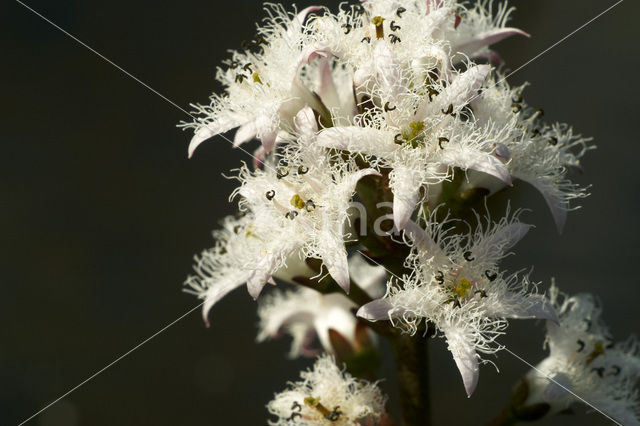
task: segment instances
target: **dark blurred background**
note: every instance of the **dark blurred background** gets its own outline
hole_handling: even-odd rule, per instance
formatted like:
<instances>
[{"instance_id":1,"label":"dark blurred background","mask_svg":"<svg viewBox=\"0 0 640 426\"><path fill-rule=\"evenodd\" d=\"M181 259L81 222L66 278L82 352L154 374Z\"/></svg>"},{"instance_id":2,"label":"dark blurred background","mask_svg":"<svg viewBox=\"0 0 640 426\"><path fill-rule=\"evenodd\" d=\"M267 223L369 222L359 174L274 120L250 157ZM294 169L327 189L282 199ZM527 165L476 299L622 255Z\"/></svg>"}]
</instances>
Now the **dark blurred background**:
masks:
<instances>
[{"instance_id":1,"label":"dark blurred background","mask_svg":"<svg viewBox=\"0 0 640 426\"><path fill-rule=\"evenodd\" d=\"M189 117L14 1L0 4L0 47L4 57L0 68L1 130L0 180L2 241L0 248L0 424L17 424L199 303L195 298L182 292L181 284L190 271L193 254L211 245L210 232L221 218L235 209L226 201L235 184L220 175L249 158L220 138L202 145L193 160L186 160L186 149L190 136L174 126ZM535 265L532 277L547 287L552 276L566 292L590 291L599 294L605 306L605 318L619 339L639 330L640 281L635 272L639 242L640 175L636 169L640 146L637 136L638 3L628 0L514 75L511 83L533 82L525 94L528 102L545 108L547 119L570 122L578 132L594 137L599 149L584 159L585 174L574 178L582 184L593 184L591 197L581 203L585 208L571 213L563 236L557 236L548 210L537 192L519 185L534 212L523 217L538 226L517 248L518 255L508 262L513 269ZM29 422L38 425L189 425L266 424L266 403L311 360L286 361L287 340L255 345L256 306L243 287L213 308L211 328L206 329L197 310ZM259 1L214 2L209 0L96 2L28 0L29 5L184 108L191 102L205 102L210 91L220 90L213 78L215 66L254 32L254 23L263 17ZM433 400L435 425L479 425L501 407L513 382L529 368L504 351L495 359L502 373L484 365L477 393L467 400L459 375L443 342L432 343ZM532 39L514 38L496 47L513 70L612 4L614 0L515 0L510 3L518 8L511 24L532 33ZM542 359L542 324L513 322L504 341L514 352L535 363ZM603 425L609 423L596 413L548 420L547 425ZM382 385L393 393L395 383L392 378ZM392 375L391 364L384 365L382 375ZM312 3L300 0L300 9Z\"/></svg>"}]
</instances>

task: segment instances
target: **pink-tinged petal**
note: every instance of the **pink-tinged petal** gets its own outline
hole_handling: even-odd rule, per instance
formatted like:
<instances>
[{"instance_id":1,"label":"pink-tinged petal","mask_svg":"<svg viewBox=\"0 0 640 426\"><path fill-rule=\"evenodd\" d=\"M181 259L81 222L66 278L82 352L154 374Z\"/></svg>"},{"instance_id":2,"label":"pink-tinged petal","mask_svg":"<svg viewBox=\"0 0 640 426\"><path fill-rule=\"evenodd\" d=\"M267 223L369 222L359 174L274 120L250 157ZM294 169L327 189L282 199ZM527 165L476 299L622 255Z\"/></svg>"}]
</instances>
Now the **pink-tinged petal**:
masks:
<instances>
[{"instance_id":1,"label":"pink-tinged petal","mask_svg":"<svg viewBox=\"0 0 640 426\"><path fill-rule=\"evenodd\" d=\"M313 111L310 107L306 106L297 113L295 117L294 122L298 131L302 136L309 137L313 136L318 130L318 124L315 116Z\"/></svg>"},{"instance_id":2,"label":"pink-tinged petal","mask_svg":"<svg viewBox=\"0 0 640 426\"><path fill-rule=\"evenodd\" d=\"M393 142L393 136L391 133L369 128L354 126L346 126L344 127L335 127L326 129L320 132L317 139L318 145L325 147L386 157L397 151L400 147Z\"/></svg>"},{"instance_id":3,"label":"pink-tinged petal","mask_svg":"<svg viewBox=\"0 0 640 426\"><path fill-rule=\"evenodd\" d=\"M215 130L212 126L204 126L197 131L192 138L189 144L188 151L188 157L191 159L196 149L201 143L214 136L221 132Z\"/></svg>"},{"instance_id":4,"label":"pink-tinged petal","mask_svg":"<svg viewBox=\"0 0 640 426\"><path fill-rule=\"evenodd\" d=\"M263 147L264 147L266 153L268 153L274 148L277 137L278 131L277 129L262 135L260 139Z\"/></svg>"},{"instance_id":5,"label":"pink-tinged petal","mask_svg":"<svg viewBox=\"0 0 640 426\"><path fill-rule=\"evenodd\" d=\"M357 316L365 319L371 321L386 320L390 320L390 313L394 307L388 299L379 299L368 303L359 308L356 314Z\"/></svg>"},{"instance_id":6,"label":"pink-tinged petal","mask_svg":"<svg viewBox=\"0 0 640 426\"><path fill-rule=\"evenodd\" d=\"M313 13L311 12L322 10L322 7L318 6L309 6L298 13L289 26L288 31L287 29L288 36L293 36L297 35L301 33L304 22L308 14Z\"/></svg>"},{"instance_id":7,"label":"pink-tinged petal","mask_svg":"<svg viewBox=\"0 0 640 426\"><path fill-rule=\"evenodd\" d=\"M244 281L240 279L224 279L226 280L217 281L208 288L206 292L202 310L203 318L207 327L209 326L208 314L211 308L220 300L230 292L244 284Z\"/></svg>"},{"instance_id":8,"label":"pink-tinged petal","mask_svg":"<svg viewBox=\"0 0 640 426\"><path fill-rule=\"evenodd\" d=\"M256 136L257 131L256 126L254 121L253 121L240 126L235 133L233 147L237 147L246 142L252 139Z\"/></svg>"},{"instance_id":9,"label":"pink-tinged petal","mask_svg":"<svg viewBox=\"0 0 640 426\"><path fill-rule=\"evenodd\" d=\"M500 55L496 52L492 50L487 49L481 53L473 56L476 59L482 59L486 60L491 63L496 64L500 64L504 63Z\"/></svg>"},{"instance_id":10,"label":"pink-tinged petal","mask_svg":"<svg viewBox=\"0 0 640 426\"><path fill-rule=\"evenodd\" d=\"M530 37L529 34L516 28L499 28L493 30L487 31L476 36L471 40L455 47L454 50L456 50L466 54L466 55L471 56L476 52L484 47L487 47L513 35L521 35L526 37Z\"/></svg>"},{"instance_id":11,"label":"pink-tinged petal","mask_svg":"<svg viewBox=\"0 0 640 426\"><path fill-rule=\"evenodd\" d=\"M443 0L426 0L426 13L427 15L431 13L433 11L431 10L436 10L442 7L444 2Z\"/></svg>"},{"instance_id":12,"label":"pink-tinged petal","mask_svg":"<svg viewBox=\"0 0 640 426\"><path fill-rule=\"evenodd\" d=\"M512 186L511 176L507 167L504 163L494 156L484 152L470 149L446 149L441 152L441 161L450 166L458 167L464 170L470 169L486 173L499 179L509 186Z\"/></svg>"},{"instance_id":13,"label":"pink-tinged petal","mask_svg":"<svg viewBox=\"0 0 640 426\"><path fill-rule=\"evenodd\" d=\"M461 375L467 395L470 397L477 385L479 377L479 371L478 360L474 346L471 341L464 336L463 332L454 325L443 330L448 344L448 348L452 355Z\"/></svg>"},{"instance_id":14,"label":"pink-tinged petal","mask_svg":"<svg viewBox=\"0 0 640 426\"><path fill-rule=\"evenodd\" d=\"M264 162L265 159L267 154L266 151L263 146L258 147L253 153L253 165L256 170L260 168Z\"/></svg>"},{"instance_id":15,"label":"pink-tinged petal","mask_svg":"<svg viewBox=\"0 0 640 426\"><path fill-rule=\"evenodd\" d=\"M494 155L502 161L504 162L508 161L511 157L511 155L510 151L507 146L501 143L495 143L494 146Z\"/></svg>"}]
</instances>

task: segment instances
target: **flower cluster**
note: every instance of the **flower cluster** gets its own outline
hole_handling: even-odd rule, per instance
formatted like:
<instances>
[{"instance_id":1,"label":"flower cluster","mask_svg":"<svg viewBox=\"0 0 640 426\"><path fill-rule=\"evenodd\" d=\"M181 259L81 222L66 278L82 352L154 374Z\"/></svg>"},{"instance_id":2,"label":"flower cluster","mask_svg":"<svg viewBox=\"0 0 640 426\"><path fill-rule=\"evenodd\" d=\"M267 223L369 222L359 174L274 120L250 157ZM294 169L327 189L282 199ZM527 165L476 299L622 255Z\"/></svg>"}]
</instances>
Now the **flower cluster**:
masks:
<instances>
[{"instance_id":1,"label":"flower cluster","mask_svg":"<svg viewBox=\"0 0 640 426\"><path fill-rule=\"evenodd\" d=\"M363 354L343 348L361 346L363 323L368 327L367 349L378 333L394 342L402 332L420 339L429 334L445 337L469 397L477 386L482 354L493 354L502 348L498 340L511 318L545 319L549 325L551 356L540 368L581 393L601 379L603 396L636 403L637 395L629 389L636 348L635 341L609 351L590 301L578 296L558 305L555 289L550 300L524 272L508 273L499 264L532 227L519 221L520 211L492 221L494 193L513 190L516 179L532 185L543 197L560 232L575 201L588 193L569 179L570 169L580 169L580 159L592 146L566 124L544 122L543 111L526 104L522 87L510 87L492 45L512 35L529 35L506 24L513 9L484 0L469 6L454 0L364 0L332 12L325 7L311 7L290 14L281 5L266 5L267 19L257 30L257 37L231 56L216 73L225 93L212 95L207 105L195 105L196 121L181 126L195 131L187 152L191 156L204 141L235 129L234 147L259 139L252 166L243 165L234 173L239 183L231 198L238 202L239 216L225 219L221 230L215 232L216 245L196 258L196 274L187 280L188 289L204 300L204 316L226 293L245 284L252 298L259 299L266 282L290 287L261 297L259 342L288 333L293 339L290 356L330 353L368 378L373 373ZM350 424L370 417L377 420L385 402L374 385L361 385L324 357L292 389L276 396L268 408L281 424L313 424L327 420ZM381 206L391 207L392 230L380 231ZM590 315L592 328L584 328L584 319L574 320L576 307ZM556 388L540 391L547 396Z\"/></svg>"},{"instance_id":2,"label":"flower cluster","mask_svg":"<svg viewBox=\"0 0 640 426\"><path fill-rule=\"evenodd\" d=\"M640 378L640 345L633 336L622 342L615 342L602 319L602 309L592 295L583 293L572 297L561 296L556 288L552 287L550 294L551 300L558 311L559 323L547 322L547 343L550 353L535 369L530 371L526 377L530 393L524 405L543 403L550 405L550 412L558 412L568 408L572 403L585 401L625 425L640 425L640 406L638 382Z\"/></svg>"},{"instance_id":3,"label":"flower cluster","mask_svg":"<svg viewBox=\"0 0 640 426\"><path fill-rule=\"evenodd\" d=\"M349 374L340 370L330 356L323 356L317 360L312 370L301 372L301 381L289 384L289 389L277 394L267 407L270 413L279 419L268 423L273 426L298 425L319 425L323 424L340 425L360 425L371 424L385 415L384 405L386 399L376 385L356 379Z\"/></svg>"}]
</instances>

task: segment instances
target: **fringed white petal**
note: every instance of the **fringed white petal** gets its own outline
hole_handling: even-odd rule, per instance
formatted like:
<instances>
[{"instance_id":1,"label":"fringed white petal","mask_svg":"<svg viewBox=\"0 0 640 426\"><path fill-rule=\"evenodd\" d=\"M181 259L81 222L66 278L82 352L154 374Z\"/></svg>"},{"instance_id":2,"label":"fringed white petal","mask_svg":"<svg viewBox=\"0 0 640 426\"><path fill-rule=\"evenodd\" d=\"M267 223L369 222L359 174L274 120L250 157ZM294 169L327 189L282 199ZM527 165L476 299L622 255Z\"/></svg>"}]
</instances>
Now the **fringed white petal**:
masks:
<instances>
[{"instance_id":1,"label":"fringed white petal","mask_svg":"<svg viewBox=\"0 0 640 426\"><path fill-rule=\"evenodd\" d=\"M468 56L474 56L472 55L485 47L487 47L513 35L521 35L527 37L531 37L528 33L516 28L496 28L476 35L474 38L455 47L456 50Z\"/></svg>"},{"instance_id":2,"label":"fringed white petal","mask_svg":"<svg viewBox=\"0 0 640 426\"><path fill-rule=\"evenodd\" d=\"M364 305L357 311L356 315L360 317L371 321L386 320L390 320L390 313L394 307L392 303L387 299L378 299Z\"/></svg>"},{"instance_id":3,"label":"fringed white petal","mask_svg":"<svg viewBox=\"0 0 640 426\"><path fill-rule=\"evenodd\" d=\"M443 329L448 344L448 348L451 352L462 377L467 396L471 396L477 385L479 377L479 371L478 358L473 343L467 339L461 331L454 326Z\"/></svg>"},{"instance_id":4,"label":"fringed white petal","mask_svg":"<svg viewBox=\"0 0 640 426\"><path fill-rule=\"evenodd\" d=\"M486 173L499 179L509 186L512 186L511 176L507 167L503 162L491 154L476 150L468 149L458 149L454 148L448 149L445 148L442 152L440 157L442 162L450 166L458 167L464 170L470 169Z\"/></svg>"}]
</instances>

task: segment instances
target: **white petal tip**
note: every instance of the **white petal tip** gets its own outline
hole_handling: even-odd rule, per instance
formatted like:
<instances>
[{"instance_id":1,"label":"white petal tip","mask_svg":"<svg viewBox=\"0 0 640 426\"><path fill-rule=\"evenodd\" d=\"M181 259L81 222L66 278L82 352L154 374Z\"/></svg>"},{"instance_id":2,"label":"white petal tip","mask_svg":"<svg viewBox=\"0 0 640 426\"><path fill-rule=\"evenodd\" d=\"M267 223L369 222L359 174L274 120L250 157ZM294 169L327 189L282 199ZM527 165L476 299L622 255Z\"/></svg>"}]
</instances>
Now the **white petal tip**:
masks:
<instances>
[{"instance_id":1,"label":"white petal tip","mask_svg":"<svg viewBox=\"0 0 640 426\"><path fill-rule=\"evenodd\" d=\"M372 321L383 320L389 320L389 313L392 309L392 305L385 299L378 299L364 305L358 309L355 315L364 319Z\"/></svg>"}]
</instances>

